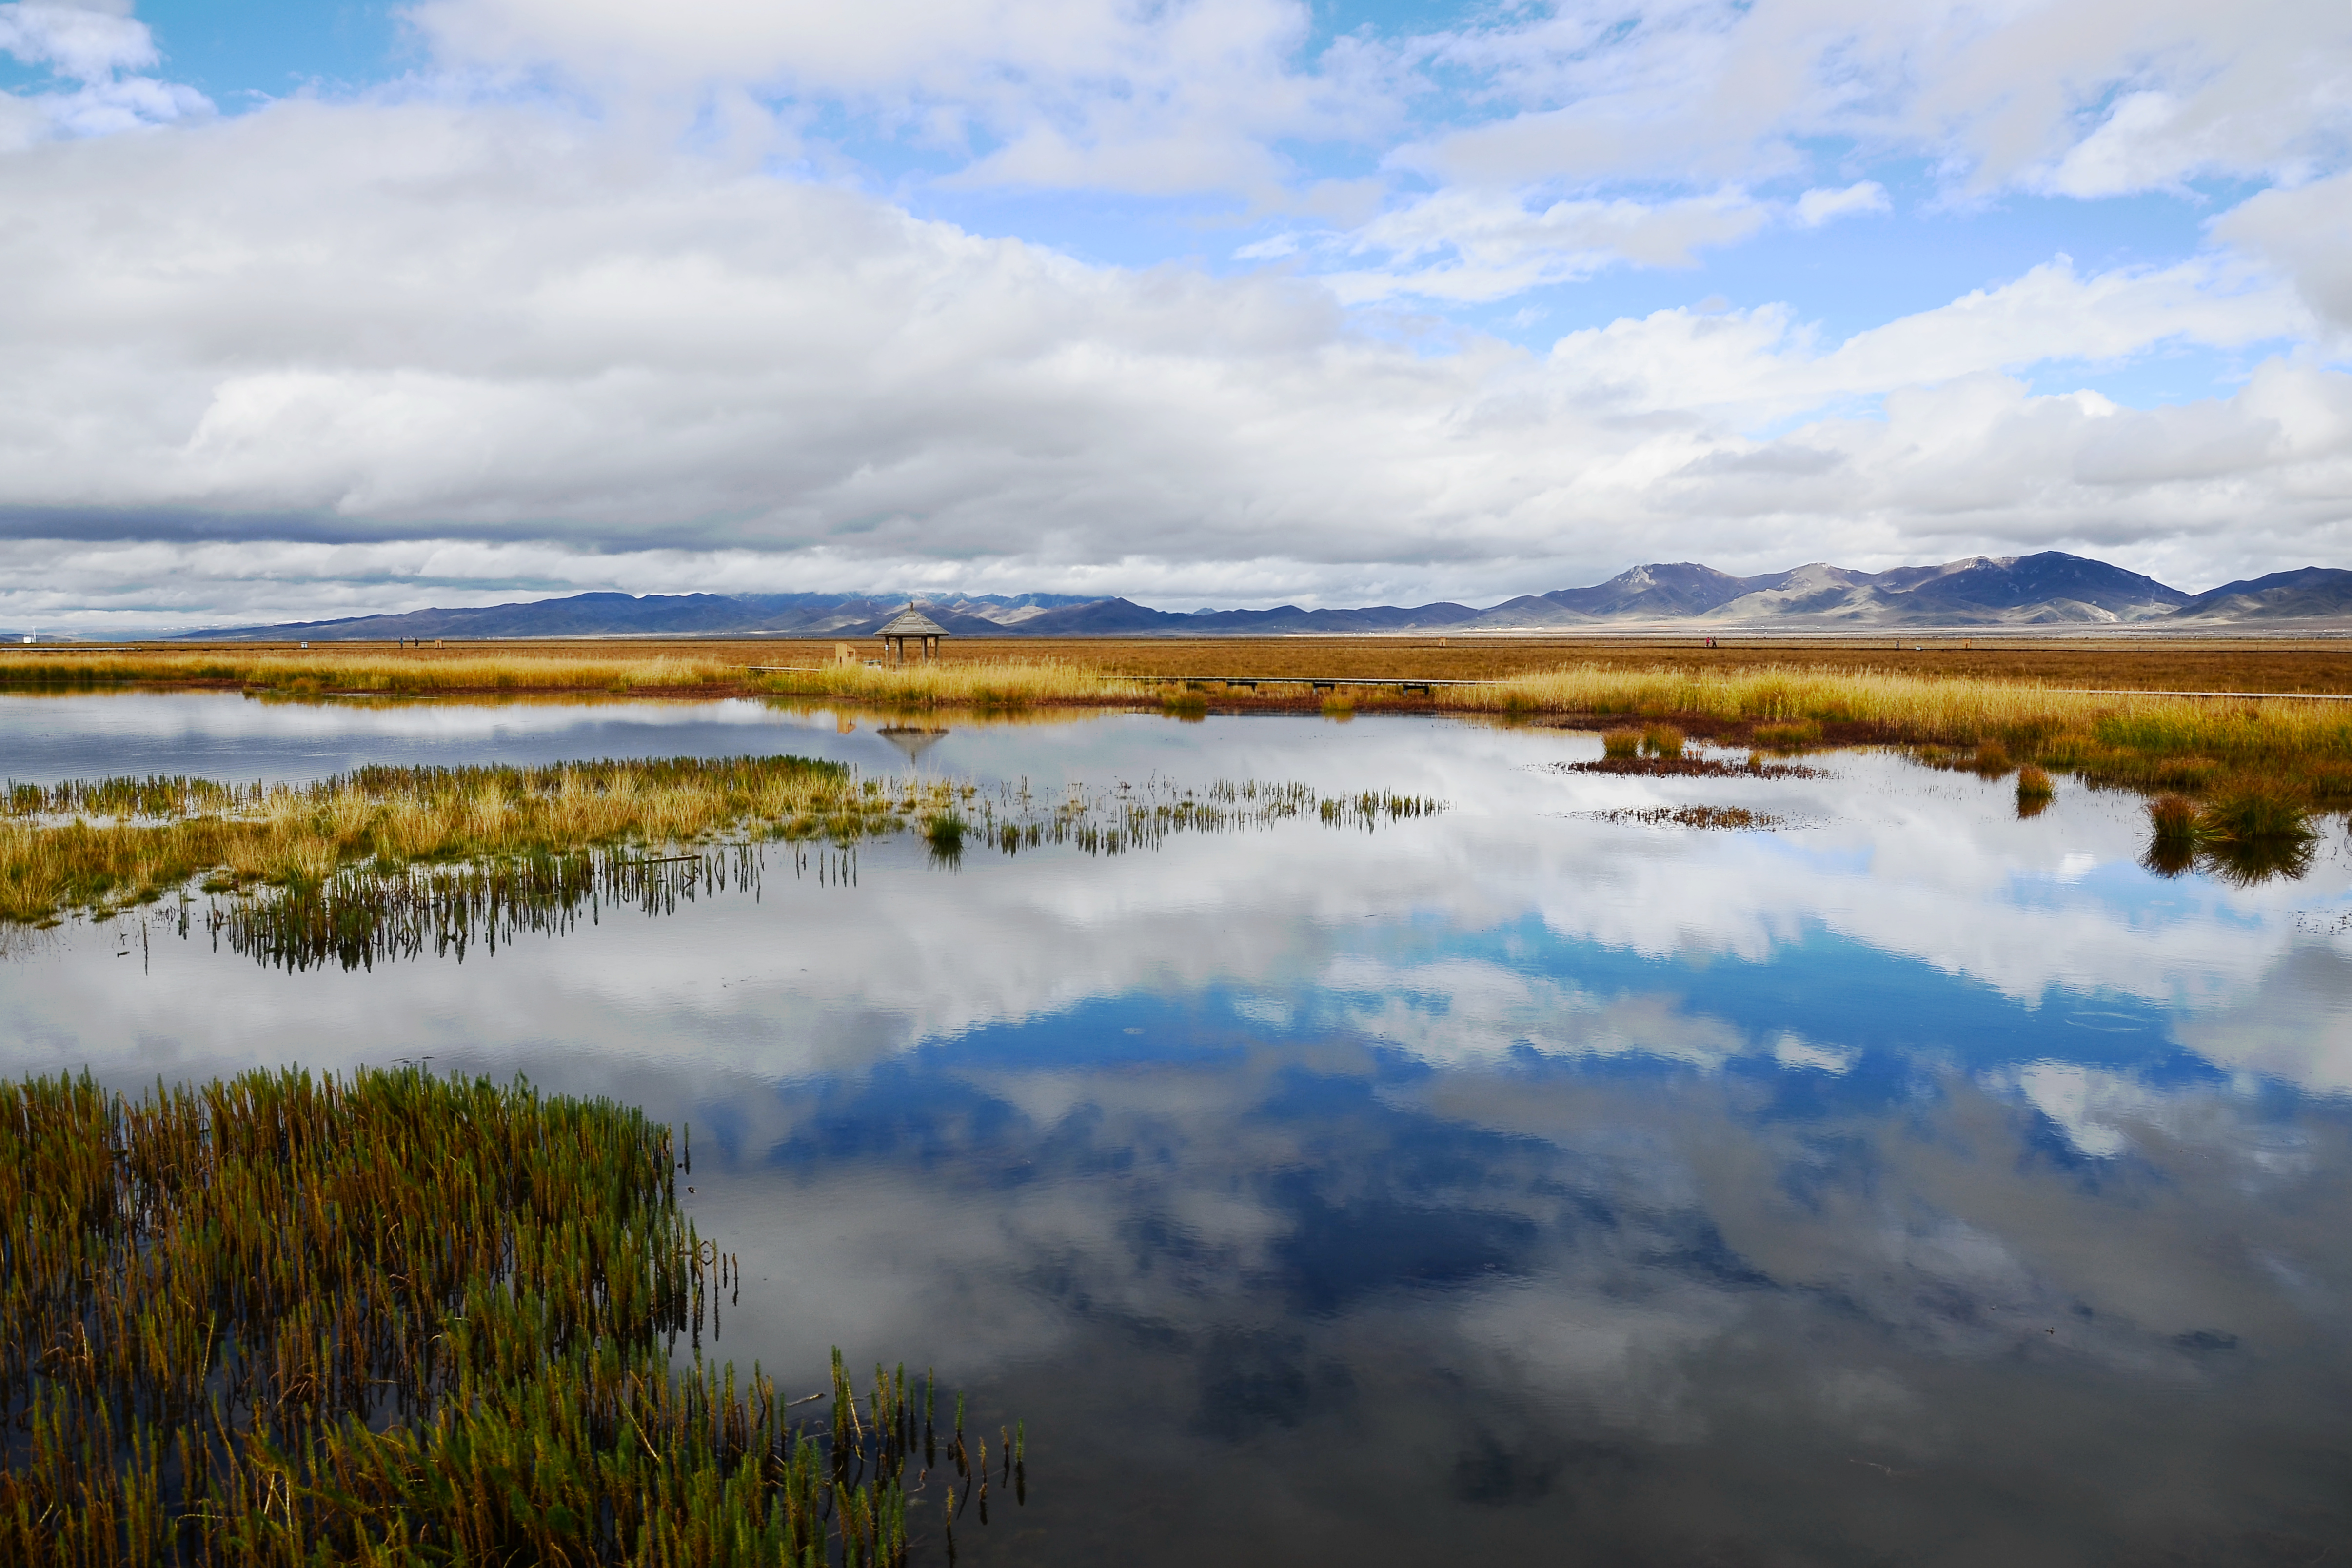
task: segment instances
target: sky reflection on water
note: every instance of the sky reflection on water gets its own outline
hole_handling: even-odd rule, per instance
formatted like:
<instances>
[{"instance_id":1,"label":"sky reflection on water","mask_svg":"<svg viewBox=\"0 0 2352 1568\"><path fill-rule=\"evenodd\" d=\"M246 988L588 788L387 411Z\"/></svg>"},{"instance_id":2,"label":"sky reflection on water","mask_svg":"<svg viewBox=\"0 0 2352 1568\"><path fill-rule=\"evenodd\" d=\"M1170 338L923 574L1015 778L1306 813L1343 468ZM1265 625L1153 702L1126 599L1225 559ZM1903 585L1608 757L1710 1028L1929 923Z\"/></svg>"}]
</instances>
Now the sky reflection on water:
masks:
<instances>
[{"instance_id":1,"label":"sky reflection on water","mask_svg":"<svg viewBox=\"0 0 2352 1568\"><path fill-rule=\"evenodd\" d=\"M971 1544L978 1561L1390 1562L1518 1551L1543 1562L2296 1562L2352 1549L2351 1243L2352 939L2340 828L2304 879L2243 889L2144 872L2137 803L2071 788L2040 818L2016 821L2007 787L1874 755L1831 754L1820 781L1640 780L1559 774L1546 764L1598 754L1592 736L1425 721L1113 718L1035 728L952 726L921 766L996 779L1245 778L1441 795L1447 814L1363 833L1299 824L1116 857L976 851L948 873L909 842L862 848L854 887L796 876L778 851L759 887L449 961L287 975L139 921L10 935L0 973L0 1036L11 1071L89 1066L121 1086L284 1060L320 1067L412 1057L634 1100L696 1125L698 1223L743 1255L754 1289L726 1318L723 1352L814 1372L827 1352L929 1363L1030 1423L1032 1505ZM144 770L310 776L353 763L788 750L903 768L868 721L755 707L301 710L151 696L0 706L18 777ZM1789 829L1729 835L1604 823L1590 812L1681 801L1769 808Z\"/></svg>"}]
</instances>

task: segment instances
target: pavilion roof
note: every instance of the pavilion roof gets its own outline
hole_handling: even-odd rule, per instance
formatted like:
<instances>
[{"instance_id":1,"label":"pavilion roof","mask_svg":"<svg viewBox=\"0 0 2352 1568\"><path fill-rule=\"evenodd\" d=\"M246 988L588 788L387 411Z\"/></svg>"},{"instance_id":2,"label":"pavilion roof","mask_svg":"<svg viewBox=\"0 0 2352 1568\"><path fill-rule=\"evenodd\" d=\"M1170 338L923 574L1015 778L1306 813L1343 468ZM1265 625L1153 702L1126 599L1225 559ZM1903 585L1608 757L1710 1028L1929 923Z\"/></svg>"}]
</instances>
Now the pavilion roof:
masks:
<instances>
[{"instance_id":1,"label":"pavilion roof","mask_svg":"<svg viewBox=\"0 0 2352 1568\"><path fill-rule=\"evenodd\" d=\"M949 635L946 629L920 613L910 605L905 611L881 627L876 635L879 637L944 637Z\"/></svg>"}]
</instances>

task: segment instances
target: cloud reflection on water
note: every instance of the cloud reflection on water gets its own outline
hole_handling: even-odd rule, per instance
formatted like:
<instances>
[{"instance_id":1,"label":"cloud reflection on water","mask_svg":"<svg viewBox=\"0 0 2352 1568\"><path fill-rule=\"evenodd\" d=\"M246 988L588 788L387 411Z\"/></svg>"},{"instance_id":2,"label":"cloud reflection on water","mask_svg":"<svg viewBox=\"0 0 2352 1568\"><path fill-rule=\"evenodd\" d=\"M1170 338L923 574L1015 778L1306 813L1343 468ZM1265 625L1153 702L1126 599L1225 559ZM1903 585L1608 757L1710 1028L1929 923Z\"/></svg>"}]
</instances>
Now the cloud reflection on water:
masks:
<instances>
[{"instance_id":1,"label":"cloud reflection on water","mask_svg":"<svg viewBox=\"0 0 2352 1568\"><path fill-rule=\"evenodd\" d=\"M2306 880L2242 889L2143 873L2136 803L2067 788L2043 816L2016 821L2002 785L1833 753L1833 779L1759 784L1559 776L1535 764L1598 749L1590 737L1405 721L1125 721L948 736L927 767L1053 778L1166 771L1440 795L1446 816L1365 834L1293 825L1116 858L975 852L945 877L911 843L867 847L854 888L769 872L760 889L450 963L289 976L160 934L124 959L106 932L73 927L0 966L0 1011L16 1070L89 1064L121 1084L289 1058L322 1066L408 1055L635 1100L697 1125L698 1221L742 1253L758 1289L727 1320L730 1352L792 1365L910 1352L960 1368L1030 1420L1040 1521L1057 1560L1253 1561L1306 1531L1336 1561L1506 1550L1603 1561L1751 1553L2057 1563L2161 1544L2226 1561L2282 1520L2326 1547L2347 1520L2309 1467L2342 1434L2351 1068L2344 861L2334 842ZM1778 834L1714 834L1599 824L1569 812L1730 797L1817 825Z\"/></svg>"}]
</instances>

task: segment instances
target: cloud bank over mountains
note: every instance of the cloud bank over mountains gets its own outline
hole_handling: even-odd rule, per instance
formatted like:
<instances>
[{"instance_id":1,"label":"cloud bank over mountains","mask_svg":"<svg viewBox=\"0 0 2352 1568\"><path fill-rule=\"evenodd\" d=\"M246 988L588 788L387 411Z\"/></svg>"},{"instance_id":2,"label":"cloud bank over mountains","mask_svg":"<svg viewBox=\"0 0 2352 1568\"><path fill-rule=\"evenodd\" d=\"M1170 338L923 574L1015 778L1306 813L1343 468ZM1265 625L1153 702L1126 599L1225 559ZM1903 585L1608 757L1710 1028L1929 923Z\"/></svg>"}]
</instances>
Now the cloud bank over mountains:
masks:
<instances>
[{"instance_id":1,"label":"cloud bank over mountains","mask_svg":"<svg viewBox=\"0 0 2352 1568\"><path fill-rule=\"evenodd\" d=\"M0 118L0 620L63 629L305 618L572 591L1058 593L1181 606L1493 600L1674 554L1752 574L1800 557L1885 567L1965 554L2080 549L2193 588L2347 556L2352 533L2352 44L2345 17L2294 5L1748 5L1471 8L1411 33L1276 0L1001 5L426 0L406 10L406 62L365 86L237 101L173 82L171 48L124 5L0 4L0 47L22 67ZM1937 290L1956 244L1993 258ZM1868 286L1805 284L1821 264Z\"/></svg>"}]
</instances>

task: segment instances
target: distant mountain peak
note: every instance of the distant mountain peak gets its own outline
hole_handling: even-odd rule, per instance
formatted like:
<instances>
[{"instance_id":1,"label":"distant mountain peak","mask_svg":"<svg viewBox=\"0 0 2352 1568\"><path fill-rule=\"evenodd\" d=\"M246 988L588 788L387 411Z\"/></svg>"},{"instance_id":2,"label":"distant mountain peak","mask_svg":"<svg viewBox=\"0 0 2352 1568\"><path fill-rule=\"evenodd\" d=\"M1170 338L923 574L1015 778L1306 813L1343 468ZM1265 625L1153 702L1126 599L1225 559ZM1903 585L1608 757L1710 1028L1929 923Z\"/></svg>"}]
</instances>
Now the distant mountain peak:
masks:
<instances>
[{"instance_id":1,"label":"distant mountain peak","mask_svg":"<svg viewBox=\"0 0 2352 1568\"><path fill-rule=\"evenodd\" d=\"M2016 556L1979 556L1873 573L1817 562L1745 578L1696 562L1641 563L1596 585L1522 595L1483 608L1451 603L1306 610L1290 604L1265 610L1158 611L1127 598L1047 595L887 594L648 595L598 591L553 599L184 634L227 640L665 637L855 638L866 636L911 603L957 637L1561 631L1687 626L1696 629L1864 631L1875 629L2305 621L2352 623L2352 571L2314 566L2231 584L2196 595L2095 559L2047 551Z\"/></svg>"}]
</instances>

